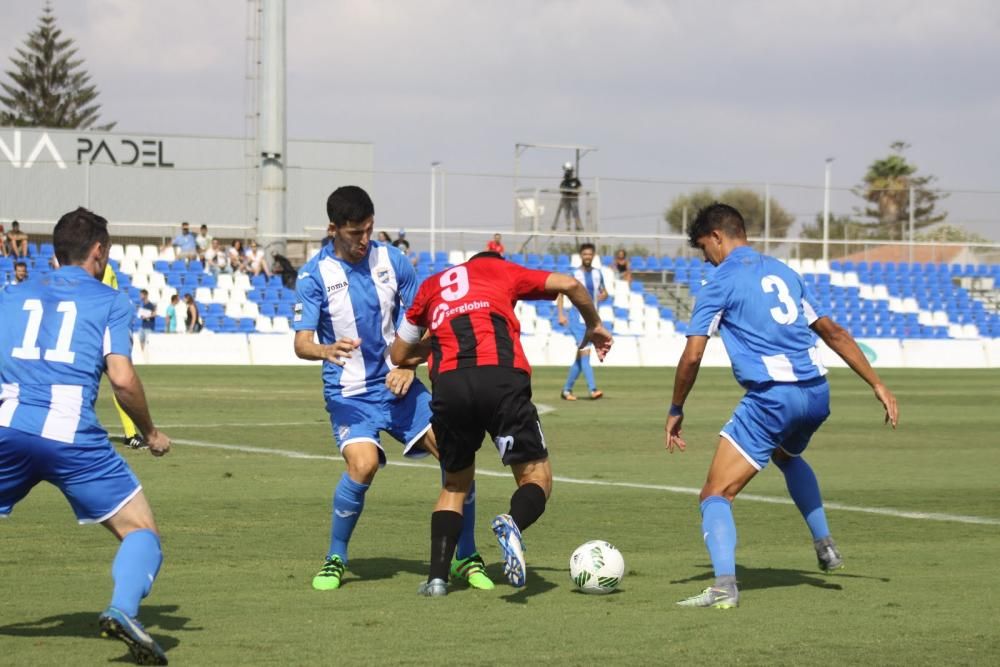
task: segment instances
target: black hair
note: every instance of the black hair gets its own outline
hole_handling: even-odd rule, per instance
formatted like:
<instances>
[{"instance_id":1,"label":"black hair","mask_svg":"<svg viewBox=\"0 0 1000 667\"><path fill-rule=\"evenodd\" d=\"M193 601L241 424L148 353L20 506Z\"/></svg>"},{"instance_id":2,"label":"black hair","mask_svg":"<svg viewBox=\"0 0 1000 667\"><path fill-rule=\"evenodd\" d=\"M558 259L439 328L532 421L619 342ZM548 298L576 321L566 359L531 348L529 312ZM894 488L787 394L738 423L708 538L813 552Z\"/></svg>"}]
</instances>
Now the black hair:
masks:
<instances>
[{"instance_id":1,"label":"black hair","mask_svg":"<svg viewBox=\"0 0 1000 667\"><path fill-rule=\"evenodd\" d=\"M596 253L596 248L594 244L589 242L585 242L579 246L578 252L582 252L588 249Z\"/></svg>"},{"instance_id":2,"label":"black hair","mask_svg":"<svg viewBox=\"0 0 1000 667\"><path fill-rule=\"evenodd\" d=\"M477 253L471 257L468 261L470 261L481 258L491 258L503 260L505 259L501 254L493 251L483 251Z\"/></svg>"},{"instance_id":3,"label":"black hair","mask_svg":"<svg viewBox=\"0 0 1000 667\"><path fill-rule=\"evenodd\" d=\"M26 262L22 261L17 261L14 265L15 269L19 267L23 267L23 268L27 269L27 265Z\"/></svg>"},{"instance_id":4,"label":"black hair","mask_svg":"<svg viewBox=\"0 0 1000 667\"><path fill-rule=\"evenodd\" d=\"M349 222L363 222L374 215L374 205L369 195L361 188L357 186L344 186L337 188L327 199L327 213L329 221L339 228Z\"/></svg>"},{"instance_id":5,"label":"black hair","mask_svg":"<svg viewBox=\"0 0 1000 667\"><path fill-rule=\"evenodd\" d=\"M716 202L699 210L688 230L688 236L690 247L699 248L697 241L702 238L717 230L732 238L745 239L746 235L745 221L739 211L735 208L726 204Z\"/></svg>"},{"instance_id":6,"label":"black hair","mask_svg":"<svg viewBox=\"0 0 1000 667\"><path fill-rule=\"evenodd\" d=\"M87 209L80 207L62 216L57 223L53 232L53 242L55 255L60 265L65 266L83 263L96 242L108 247L110 238L106 219Z\"/></svg>"}]
</instances>

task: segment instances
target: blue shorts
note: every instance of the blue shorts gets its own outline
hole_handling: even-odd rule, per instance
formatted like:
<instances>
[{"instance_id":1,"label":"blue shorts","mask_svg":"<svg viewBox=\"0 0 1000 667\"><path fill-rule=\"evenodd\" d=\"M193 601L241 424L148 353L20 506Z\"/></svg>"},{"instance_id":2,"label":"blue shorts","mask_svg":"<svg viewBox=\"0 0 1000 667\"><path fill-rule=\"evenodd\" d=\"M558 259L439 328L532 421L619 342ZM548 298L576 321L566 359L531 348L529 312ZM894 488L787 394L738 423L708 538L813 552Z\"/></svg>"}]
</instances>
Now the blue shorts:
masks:
<instances>
[{"instance_id":1,"label":"blue shorts","mask_svg":"<svg viewBox=\"0 0 1000 667\"><path fill-rule=\"evenodd\" d=\"M379 437L380 431L385 431L404 445L403 454L408 457L417 458L428 455L427 451L414 445L431 427L430 393L422 383L415 379L404 397L395 397L384 384L369 389L366 393L347 397L340 395L327 398L326 405L330 418L334 436L340 451L353 442L372 442L378 447L380 466L385 466L386 456Z\"/></svg>"},{"instance_id":2,"label":"blue shorts","mask_svg":"<svg viewBox=\"0 0 1000 667\"><path fill-rule=\"evenodd\" d=\"M775 448L779 448L791 456L799 456L806 448L812 436L829 415L829 385L824 377L801 383L777 383L748 391L720 433L725 438L759 471L766 466Z\"/></svg>"},{"instance_id":3,"label":"blue shorts","mask_svg":"<svg viewBox=\"0 0 1000 667\"><path fill-rule=\"evenodd\" d=\"M46 481L58 487L69 502L80 524L103 522L112 517L141 490L141 485L122 457L108 443L107 447L81 447L44 438L5 427L0 427L0 518L9 515L15 504L24 498L35 485L42 481Z\"/></svg>"}]
</instances>

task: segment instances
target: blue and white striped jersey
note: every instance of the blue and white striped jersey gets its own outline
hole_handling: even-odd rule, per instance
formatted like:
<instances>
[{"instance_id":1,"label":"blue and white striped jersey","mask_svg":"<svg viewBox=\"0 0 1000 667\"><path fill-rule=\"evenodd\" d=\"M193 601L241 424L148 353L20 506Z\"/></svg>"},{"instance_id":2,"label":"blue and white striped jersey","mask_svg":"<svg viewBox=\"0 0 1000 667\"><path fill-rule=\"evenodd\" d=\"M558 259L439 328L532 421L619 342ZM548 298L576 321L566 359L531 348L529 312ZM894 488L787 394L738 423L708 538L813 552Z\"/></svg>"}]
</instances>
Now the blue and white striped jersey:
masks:
<instances>
[{"instance_id":1,"label":"blue and white striped jersey","mask_svg":"<svg viewBox=\"0 0 1000 667\"><path fill-rule=\"evenodd\" d=\"M799 274L777 259L761 254L748 246L740 246L729 254L698 293L687 335L711 336L716 330L720 331L737 381L746 388L766 382L793 382L814 379L827 374L816 347L817 337L808 325L827 314L806 287Z\"/></svg>"},{"instance_id":2,"label":"blue and white striped jersey","mask_svg":"<svg viewBox=\"0 0 1000 667\"><path fill-rule=\"evenodd\" d=\"M300 269L296 286L297 301L292 325L295 331L316 331L320 344L331 344L341 338L361 338L361 348L342 367L328 361L323 362L324 395L328 397L339 395L349 396L363 394L375 385L384 384L386 375L393 367L389 360L389 349L401 318L412 303L418 286L416 274L411 263L396 247L372 240L366 258L353 265L336 257L333 243L323 246L320 252Z\"/></svg>"},{"instance_id":3,"label":"blue and white striped jersey","mask_svg":"<svg viewBox=\"0 0 1000 667\"><path fill-rule=\"evenodd\" d=\"M106 367L105 358L109 353L131 357L131 326L134 316L133 307L126 295L103 284L80 267L66 266L45 276L0 289L0 425L53 440L87 447L108 446L107 434L98 421L94 409L101 377Z\"/></svg>"},{"instance_id":4,"label":"blue and white striped jersey","mask_svg":"<svg viewBox=\"0 0 1000 667\"><path fill-rule=\"evenodd\" d=\"M599 268L592 266L589 271L580 266L575 268L571 275L583 285L596 305L600 298L600 293L602 289L606 291L603 274ZM564 299L563 305L568 317L574 322L583 322L579 312L568 299Z\"/></svg>"}]
</instances>

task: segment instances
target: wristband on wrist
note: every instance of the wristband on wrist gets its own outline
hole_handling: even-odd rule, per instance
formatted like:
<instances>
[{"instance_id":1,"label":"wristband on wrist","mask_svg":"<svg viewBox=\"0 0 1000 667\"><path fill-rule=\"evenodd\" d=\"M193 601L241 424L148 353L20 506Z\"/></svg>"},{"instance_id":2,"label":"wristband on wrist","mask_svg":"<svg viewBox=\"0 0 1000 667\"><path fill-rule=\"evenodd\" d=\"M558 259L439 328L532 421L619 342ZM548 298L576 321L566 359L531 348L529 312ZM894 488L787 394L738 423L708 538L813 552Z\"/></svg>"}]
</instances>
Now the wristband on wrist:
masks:
<instances>
[{"instance_id":1,"label":"wristband on wrist","mask_svg":"<svg viewBox=\"0 0 1000 667\"><path fill-rule=\"evenodd\" d=\"M683 406L674 404L671 404L669 411L669 416L683 416Z\"/></svg>"}]
</instances>

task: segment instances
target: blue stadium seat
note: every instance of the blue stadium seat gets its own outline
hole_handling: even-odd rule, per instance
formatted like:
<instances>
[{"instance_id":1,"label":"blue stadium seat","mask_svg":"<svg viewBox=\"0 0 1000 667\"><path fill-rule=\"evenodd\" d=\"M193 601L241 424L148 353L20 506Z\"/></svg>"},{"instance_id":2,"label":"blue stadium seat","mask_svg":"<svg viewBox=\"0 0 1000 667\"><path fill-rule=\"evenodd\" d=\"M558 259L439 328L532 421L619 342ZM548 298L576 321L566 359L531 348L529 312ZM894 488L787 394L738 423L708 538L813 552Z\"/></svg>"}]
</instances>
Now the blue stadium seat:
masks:
<instances>
[{"instance_id":1,"label":"blue stadium seat","mask_svg":"<svg viewBox=\"0 0 1000 667\"><path fill-rule=\"evenodd\" d=\"M170 269L170 263L165 260L157 260L153 262L153 266L154 270L160 273L167 273Z\"/></svg>"},{"instance_id":2,"label":"blue stadium seat","mask_svg":"<svg viewBox=\"0 0 1000 667\"><path fill-rule=\"evenodd\" d=\"M239 332L244 333L251 333L255 332L256 328L256 321L252 318L241 318L239 321Z\"/></svg>"},{"instance_id":3,"label":"blue stadium seat","mask_svg":"<svg viewBox=\"0 0 1000 667\"><path fill-rule=\"evenodd\" d=\"M522 266L526 264L525 255L521 253L513 253L508 256L509 261Z\"/></svg>"},{"instance_id":4,"label":"blue stadium seat","mask_svg":"<svg viewBox=\"0 0 1000 667\"><path fill-rule=\"evenodd\" d=\"M252 286L256 289L261 289L266 288L267 284L267 276L262 273L252 277L250 281Z\"/></svg>"},{"instance_id":5,"label":"blue stadium seat","mask_svg":"<svg viewBox=\"0 0 1000 667\"><path fill-rule=\"evenodd\" d=\"M193 271L201 272L205 270L204 264L199 260L195 259L190 261L187 268L189 272L195 272Z\"/></svg>"},{"instance_id":6,"label":"blue stadium seat","mask_svg":"<svg viewBox=\"0 0 1000 667\"><path fill-rule=\"evenodd\" d=\"M184 260L178 259L170 263L170 271L175 272L187 272L187 265Z\"/></svg>"},{"instance_id":7,"label":"blue stadium seat","mask_svg":"<svg viewBox=\"0 0 1000 667\"><path fill-rule=\"evenodd\" d=\"M39 248L39 255L42 257L50 257L54 255L54 245L51 243L42 243Z\"/></svg>"},{"instance_id":8,"label":"blue stadium seat","mask_svg":"<svg viewBox=\"0 0 1000 667\"><path fill-rule=\"evenodd\" d=\"M645 271L647 267L647 263L645 258L641 256L635 256L631 258L630 264L633 271Z\"/></svg>"},{"instance_id":9,"label":"blue stadium seat","mask_svg":"<svg viewBox=\"0 0 1000 667\"><path fill-rule=\"evenodd\" d=\"M238 332L240 326L239 321L233 318L227 317L223 317L220 330L223 332L227 332L231 333Z\"/></svg>"},{"instance_id":10,"label":"blue stadium seat","mask_svg":"<svg viewBox=\"0 0 1000 667\"><path fill-rule=\"evenodd\" d=\"M418 254L418 264L423 265L432 263L433 259L432 254L428 251L420 251Z\"/></svg>"}]
</instances>

